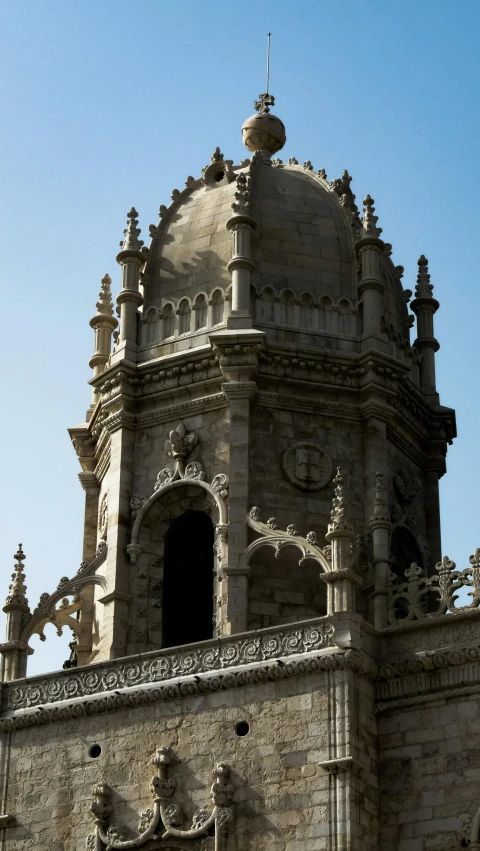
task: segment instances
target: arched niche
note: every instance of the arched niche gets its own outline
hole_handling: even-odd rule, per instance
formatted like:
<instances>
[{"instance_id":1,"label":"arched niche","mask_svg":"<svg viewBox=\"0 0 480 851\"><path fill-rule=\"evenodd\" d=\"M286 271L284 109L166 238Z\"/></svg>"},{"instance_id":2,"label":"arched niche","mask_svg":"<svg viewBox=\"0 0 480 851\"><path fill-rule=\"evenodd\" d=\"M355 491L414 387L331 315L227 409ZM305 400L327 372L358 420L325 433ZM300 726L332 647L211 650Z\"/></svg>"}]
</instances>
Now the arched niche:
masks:
<instances>
[{"instance_id":1,"label":"arched niche","mask_svg":"<svg viewBox=\"0 0 480 851\"><path fill-rule=\"evenodd\" d=\"M248 601L248 629L257 629L325 616L327 612L327 586L320 578L320 573L324 572L316 559L307 557L303 558L302 553L293 541L278 548L265 539L253 551L249 561L250 567Z\"/></svg>"},{"instance_id":2,"label":"arched niche","mask_svg":"<svg viewBox=\"0 0 480 851\"><path fill-rule=\"evenodd\" d=\"M202 481L182 479L167 484L155 492L139 511L132 532L132 542L128 548L131 561L130 575L131 597L127 653L140 652L174 644L185 644L210 638L216 633L211 619L217 615L212 601L216 598L217 575L224 556L226 532L226 506L220 494L210 485ZM172 638L171 618L177 616L186 627ZM187 613L190 620L195 616L195 631L191 631ZM195 614L195 599L203 610ZM197 585L200 579L203 589L201 593ZM169 611L167 618L163 616L168 605Z\"/></svg>"}]
</instances>

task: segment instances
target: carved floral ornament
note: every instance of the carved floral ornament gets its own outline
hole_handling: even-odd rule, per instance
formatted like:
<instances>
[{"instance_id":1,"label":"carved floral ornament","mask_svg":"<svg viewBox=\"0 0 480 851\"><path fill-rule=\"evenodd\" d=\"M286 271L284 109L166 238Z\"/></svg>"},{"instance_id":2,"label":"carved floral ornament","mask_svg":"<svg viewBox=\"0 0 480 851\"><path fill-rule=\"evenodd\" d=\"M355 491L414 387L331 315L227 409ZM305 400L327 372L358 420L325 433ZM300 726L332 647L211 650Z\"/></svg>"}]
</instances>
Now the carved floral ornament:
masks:
<instances>
[{"instance_id":1,"label":"carved floral ornament","mask_svg":"<svg viewBox=\"0 0 480 851\"><path fill-rule=\"evenodd\" d=\"M225 533L227 521L227 509L224 501L228 494L229 479L227 475L222 473L215 475L210 483L204 482L205 474L202 463L197 460L186 463L187 457L198 443L198 437L194 431L188 432L182 421L176 428L171 430L165 444L165 453L175 461L173 470L168 467L161 469L157 476L153 492L148 499L135 493L130 501L133 523L131 542L126 549L133 564L142 550L138 540L141 525L146 514L153 503L170 489L187 484L194 484L206 491L215 502L218 513L217 533L221 537L225 537Z\"/></svg>"},{"instance_id":2,"label":"carved floral ornament","mask_svg":"<svg viewBox=\"0 0 480 851\"><path fill-rule=\"evenodd\" d=\"M100 851L114 849L139 848L149 841L165 840L171 838L188 840L197 838L213 832L215 836L215 850L220 851L226 846L226 835L233 823L233 813L232 800L234 788L230 781L230 767L224 763L217 764L213 771L213 782L210 792L212 804L211 809L201 809L194 812L191 828L181 829L183 819L180 807L173 800L177 783L175 779L168 776L168 770L174 757L168 748L160 748L151 761L159 773L152 778L150 787L153 797L153 807L148 807L141 812L139 818L138 833L136 837L127 836L122 828L114 823L109 823L112 812L112 793L110 787L105 784L98 785L93 789L94 799L91 809L95 822L95 832L87 837L86 846L89 851Z\"/></svg>"}]
</instances>

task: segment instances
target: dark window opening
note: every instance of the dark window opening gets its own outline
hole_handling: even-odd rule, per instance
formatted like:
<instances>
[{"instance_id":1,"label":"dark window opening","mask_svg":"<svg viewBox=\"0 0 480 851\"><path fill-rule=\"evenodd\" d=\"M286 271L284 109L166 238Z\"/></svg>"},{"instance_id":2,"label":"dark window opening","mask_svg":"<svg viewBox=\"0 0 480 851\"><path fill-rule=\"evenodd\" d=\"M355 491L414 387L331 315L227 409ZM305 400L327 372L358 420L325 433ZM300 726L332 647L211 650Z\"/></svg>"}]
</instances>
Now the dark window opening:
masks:
<instances>
[{"instance_id":1,"label":"dark window opening","mask_svg":"<svg viewBox=\"0 0 480 851\"><path fill-rule=\"evenodd\" d=\"M171 647L211 639L213 631L213 560L214 530L211 520L205 513L197 511L187 511L172 522L165 536L164 566L163 617L163 647Z\"/></svg>"},{"instance_id":2,"label":"dark window opening","mask_svg":"<svg viewBox=\"0 0 480 851\"><path fill-rule=\"evenodd\" d=\"M216 182L220 182L225 176L225 172L223 171L218 171L215 176L215 180Z\"/></svg>"},{"instance_id":3,"label":"dark window opening","mask_svg":"<svg viewBox=\"0 0 480 851\"><path fill-rule=\"evenodd\" d=\"M391 568L398 578L402 579L405 578L405 570L410 567L413 562L423 567L422 555L418 544L414 536L407 528L401 526L394 529L392 536L391 545L392 564Z\"/></svg>"}]
</instances>

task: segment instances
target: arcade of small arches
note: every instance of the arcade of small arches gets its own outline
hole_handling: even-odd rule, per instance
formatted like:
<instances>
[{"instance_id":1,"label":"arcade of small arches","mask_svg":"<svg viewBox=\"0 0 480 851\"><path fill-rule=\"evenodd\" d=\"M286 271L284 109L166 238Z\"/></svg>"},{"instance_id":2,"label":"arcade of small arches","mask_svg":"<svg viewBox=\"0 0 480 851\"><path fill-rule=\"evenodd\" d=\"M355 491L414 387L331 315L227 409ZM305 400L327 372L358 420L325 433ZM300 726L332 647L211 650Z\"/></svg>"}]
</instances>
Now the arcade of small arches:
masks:
<instances>
[{"instance_id":1,"label":"arcade of small arches","mask_svg":"<svg viewBox=\"0 0 480 851\"><path fill-rule=\"evenodd\" d=\"M250 310L252 319L259 324L294 327L292 328L353 338L362 334L362 302L355 305L345 298L335 301L327 295L317 298L306 292L299 295L286 288L280 294L267 285L259 293L252 285L251 290ZM218 288L209 296L202 291L192 300L185 296L177 301L168 301L161 307L149 306L145 312L142 324L144 346L223 325L230 313L231 291L231 286L225 290Z\"/></svg>"}]
</instances>

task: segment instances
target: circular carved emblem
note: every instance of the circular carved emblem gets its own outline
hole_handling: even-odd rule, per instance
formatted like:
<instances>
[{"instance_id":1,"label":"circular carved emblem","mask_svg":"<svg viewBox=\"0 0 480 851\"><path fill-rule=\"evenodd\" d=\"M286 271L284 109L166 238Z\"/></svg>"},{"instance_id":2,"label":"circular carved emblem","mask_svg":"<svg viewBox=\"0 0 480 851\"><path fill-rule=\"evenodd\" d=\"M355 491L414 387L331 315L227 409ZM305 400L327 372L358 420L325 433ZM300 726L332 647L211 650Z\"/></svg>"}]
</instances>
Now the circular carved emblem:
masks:
<instances>
[{"instance_id":1,"label":"circular carved emblem","mask_svg":"<svg viewBox=\"0 0 480 851\"><path fill-rule=\"evenodd\" d=\"M291 445L284 453L282 460L282 469L285 476L292 485L306 491L316 491L326 486L332 477L333 471L333 463L331 459L319 445L313 442L299 442Z\"/></svg>"}]
</instances>

